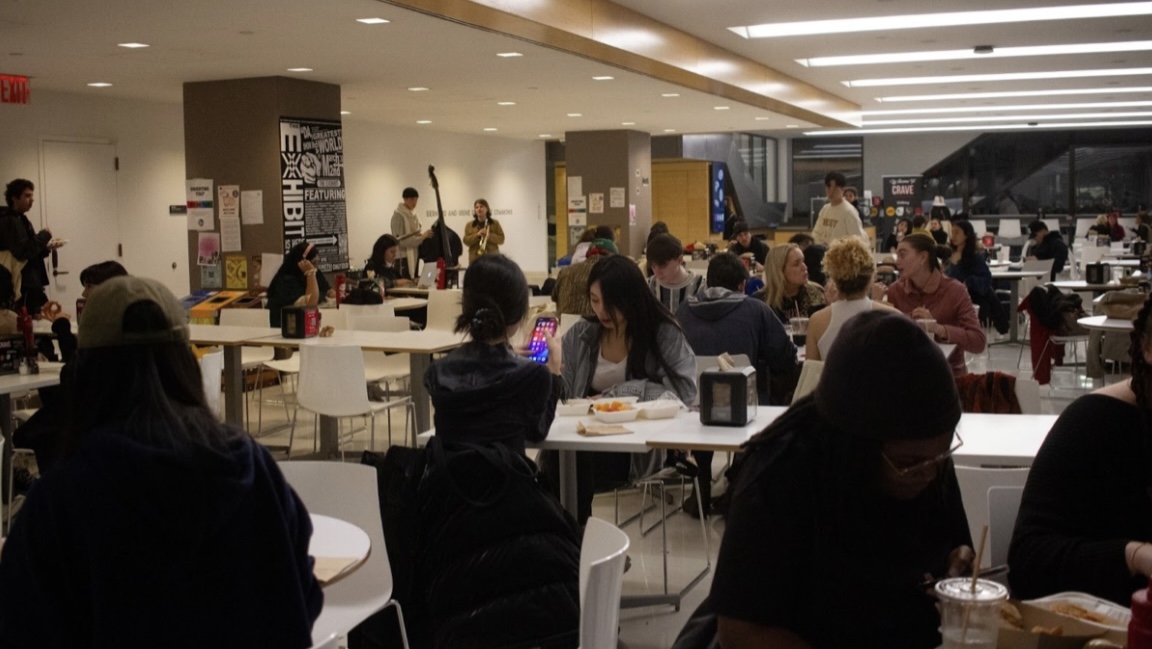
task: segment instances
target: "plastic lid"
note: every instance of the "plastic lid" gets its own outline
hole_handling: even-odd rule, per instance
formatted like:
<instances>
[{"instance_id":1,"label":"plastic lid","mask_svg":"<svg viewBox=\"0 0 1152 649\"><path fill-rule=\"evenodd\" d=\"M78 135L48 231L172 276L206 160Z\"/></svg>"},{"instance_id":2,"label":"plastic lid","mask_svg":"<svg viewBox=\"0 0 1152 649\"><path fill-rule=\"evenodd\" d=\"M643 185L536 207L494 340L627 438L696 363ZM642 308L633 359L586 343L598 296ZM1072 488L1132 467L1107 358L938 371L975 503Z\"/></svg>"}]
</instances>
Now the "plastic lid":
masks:
<instances>
[{"instance_id":1,"label":"plastic lid","mask_svg":"<svg viewBox=\"0 0 1152 649\"><path fill-rule=\"evenodd\" d=\"M988 603L1006 600L1008 596L1008 589L1003 585L989 580L977 579L975 591L973 591L971 578L963 577L941 580L936 586L936 592L940 597L959 601Z\"/></svg>"}]
</instances>

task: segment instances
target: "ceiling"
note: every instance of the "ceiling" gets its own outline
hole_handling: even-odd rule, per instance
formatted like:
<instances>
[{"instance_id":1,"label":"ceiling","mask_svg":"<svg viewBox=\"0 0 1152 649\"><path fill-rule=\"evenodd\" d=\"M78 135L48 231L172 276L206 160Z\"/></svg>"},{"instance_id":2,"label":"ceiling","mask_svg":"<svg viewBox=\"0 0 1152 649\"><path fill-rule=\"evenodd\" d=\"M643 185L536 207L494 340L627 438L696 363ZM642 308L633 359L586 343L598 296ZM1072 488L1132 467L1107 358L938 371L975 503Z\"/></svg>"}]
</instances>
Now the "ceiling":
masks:
<instances>
[{"instance_id":1,"label":"ceiling","mask_svg":"<svg viewBox=\"0 0 1152 649\"><path fill-rule=\"evenodd\" d=\"M281 75L339 84L348 118L408 127L526 139L559 138L567 130L636 128L659 136L668 132L753 131L812 127L808 123L541 46L371 0L200 0L179 3L133 0L80 3L73 0L0 0L0 72L32 76L33 102L39 89L180 103L182 82ZM928 50L1139 40L1152 29L1152 17L1087 19L994 26L960 27L746 40L727 28L755 23L956 11L955 3L918 0L874 0L866 2L815 0L797 4L743 0L615 0L619 4L862 105L869 123L868 110L971 106L994 111L962 116L996 118L995 106L1152 100L1152 92L1117 94L1119 87L1152 86L1152 75L1089 79L849 88L840 82L864 78L1152 66L1152 52L1076 55L819 68L805 68L794 59L821 56ZM1090 95L889 104L877 103L877 96L1049 88L1091 88L1100 91ZM1042 112L1047 113L1152 112L1152 106ZM962 10L1005 8L1004 0L966 0ZM1012 0L1012 7L1078 4L1059 0ZM389 24L363 26L356 18L383 17ZM148 42L149 48L128 50L117 43ZM520 51L522 58L499 58L497 52ZM89 88L91 82L111 82L111 88ZM899 117L949 119L948 114ZM313 72L287 72L290 67L309 67ZM603 75L615 77L605 82L591 79Z\"/></svg>"}]
</instances>

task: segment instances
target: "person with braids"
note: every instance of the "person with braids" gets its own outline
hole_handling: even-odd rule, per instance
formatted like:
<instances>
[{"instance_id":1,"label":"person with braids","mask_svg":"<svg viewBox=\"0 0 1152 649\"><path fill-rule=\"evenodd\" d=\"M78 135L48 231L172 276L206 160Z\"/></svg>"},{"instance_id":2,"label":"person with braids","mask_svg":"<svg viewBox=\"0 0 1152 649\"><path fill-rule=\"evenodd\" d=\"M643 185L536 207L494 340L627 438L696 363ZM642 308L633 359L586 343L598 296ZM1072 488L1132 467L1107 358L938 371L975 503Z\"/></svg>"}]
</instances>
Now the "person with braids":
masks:
<instances>
[{"instance_id":1,"label":"person with braids","mask_svg":"<svg viewBox=\"0 0 1152 649\"><path fill-rule=\"evenodd\" d=\"M905 237L899 244L897 250L897 265L901 273L900 278L887 289L887 300L899 310L917 320L929 320L934 322L925 325L930 335L938 342L957 345L949 357L955 376L967 375L964 352L979 353L985 349L986 338L969 295L963 284L943 274L939 255L949 256L951 252L950 248L938 246L930 234L914 233Z\"/></svg>"},{"instance_id":2,"label":"person with braids","mask_svg":"<svg viewBox=\"0 0 1152 649\"><path fill-rule=\"evenodd\" d=\"M695 356L674 316L657 299L648 286L639 267L633 260L621 255L613 255L602 259L592 267L588 280L588 294L593 314L576 322L563 337L563 376L566 392L571 397L638 397L642 401L669 398L692 404L697 394ZM591 514L591 502L596 489L625 482L631 475L645 475L655 468L646 454L640 454L636 469L631 469L631 454L581 452L577 454L578 508L577 518L582 525ZM559 472L558 459L554 453L547 453L540 460L556 487Z\"/></svg>"},{"instance_id":3,"label":"person with braids","mask_svg":"<svg viewBox=\"0 0 1152 649\"><path fill-rule=\"evenodd\" d=\"M413 599L403 602L412 645L452 649L524 646L575 646L579 620L579 537L575 522L562 508L556 498L541 487L535 464L525 456L525 442L538 442L547 437L564 384L561 375L561 351L558 341L548 335L549 359L544 365L525 358L529 350L510 346L528 313L529 291L523 271L506 256L482 255L469 268L455 331L468 334L471 340L431 365L423 380L435 408L435 434L427 446L414 497L415 520L405 522L415 533L412 589Z\"/></svg>"},{"instance_id":4,"label":"person with braids","mask_svg":"<svg viewBox=\"0 0 1152 649\"><path fill-rule=\"evenodd\" d=\"M1029 473L1009 551L1010 585L1014 596L1027 600L1063 591L1081 591L1127 606L1134 591L1147 585L1152 569L1152 359L1152 300L1146 301L1138 315L1130 339L1131 379L1103 387L1074 401L1063 412L1042 444Z\"/></svg>"}]
</instances>

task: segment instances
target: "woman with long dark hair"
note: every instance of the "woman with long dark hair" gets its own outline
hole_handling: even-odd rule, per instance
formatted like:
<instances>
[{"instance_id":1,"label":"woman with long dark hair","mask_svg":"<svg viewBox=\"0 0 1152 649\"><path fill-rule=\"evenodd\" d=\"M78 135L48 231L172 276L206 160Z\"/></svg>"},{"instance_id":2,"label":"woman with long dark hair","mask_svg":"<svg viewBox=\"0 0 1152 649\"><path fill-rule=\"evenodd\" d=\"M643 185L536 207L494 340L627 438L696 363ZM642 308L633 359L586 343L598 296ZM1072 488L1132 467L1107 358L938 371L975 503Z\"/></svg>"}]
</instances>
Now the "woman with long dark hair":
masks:
<instances>
[{"instance_id":1,"label":"woman with long dark hair","mask_svg":"<svg viewBox=\"0 0 1152 649\"><path fill-rule=\"evenodd\" d=\"M499 222L492 218L491 209L486 199L480 198L474 202L473 220L466 225L463 243L468 247L469 261L470 265L483 255L492 255L499 254L499 247L505 242L505 235Z\"/></svg>"},{"instance_id":2,"label":"woman with long dark hair","mask_svg":"<svg viewBox=\"0 0 1152 649\"><path fill-rule=\"evenodd\" d=\"M638 397L643 401L671 397L691 405L697 394L695 356L675 318L654 296L636 262L624 256L613 255L596 262L589 275L588 294L593 314L578 321L563 337L563 378L569 397ZM591 502L597 485L626 480L630 473L630 454L578 453L578 520L583 524L591 514ZM635 473L646 473L649 465L637 467ZM555 478L557 467L550 464L546 467Z\"/></svg>"},{"instance_id":3,"label":"woman with long dark hair","mask_svg":"<svg viewBox=\"0 0 1152 649\"><path fill-rule=\"evenodd\" d=\"M530 295L524 274L514 262L501 255L483 255L470 266L455 331L468 334L471 340L432 364L423 380L435 407L435 435L428 446L426 463L417 493L419 547L414 561L416 602L405 602L405 618L415 635L413 645L449 648L551 646L547 640L565 635L574 641L579 620L578 597L579 539L574 522L563 510L554 496L541 489L535 465L525 456L525 442L541 442L548 434L563 387L559 341L546 335L549 353L544 365L524 357L528 348L514 349L510 343L525 324Z\"/></svg>"},{"instance_id":4,"label":"woman with long dark hair","mask_svg":"<svg viewBox=\"0 0 1152 649\"><path fill-rule=\"evenodd\" d=\"M182 304L159 281L117 276L92 291L80 320L74 400L63 462L39 481L17 518L0 563L0 645L7 647L141 647L162 644L181 647L244 646L310 647L312 625L324 603L308 552L312 528L308 514L266 450L243 431L219 422L206 403L199 368L188 344L189 332Z\"/></svg>"},{"instance_id":5,"label":"woman with long dark hair","mask_svg":"<svg viewBox=\"0 0 1152 649\"><path fill-rule=\"evenodd\" d=\"M271 281L267 291L267 308L269 312L270 326L279 327L281 323L281 310L288 306L316 306L323 297L328 295L330 289L327 280L315 265L319 256L319 250L312 244L306 241L295 245L285 256L281 265Z\"/></svg>"},{"instance_id":6,"label":"woman with long dark hair","mask_svg":"<svg viewBox=\"0 0 1152 649\"><path fill-rule=\"evenodd\" d=\"M372 254L367 261L364 269L365 277L371 272L375 279L383 281L386 289L396 287L410 286L413 282L406 265L397 264L397 258L400 248L399 240L391 234L384 234L377 239L373 246Z\"/></svg>"},{"instance_id":7,"label":"woman with long dark hair","mask_svg":"<svg viewBox=\"0 0 1152 649\"><path fill-rule=\"evenodd\" d=\"M1131 379L1105 386L1075 401L1066 408L1042 443L1029 473L1009 551L1010 585L1015 596L1029 599L1066 591L1082 591L1127 606L1134 591L1147 585L1152 572L1152 499L1149 494L1152 459L1152 300L1146 301L1134 322L1130 344Z\"/></svg>"}]
</instances>

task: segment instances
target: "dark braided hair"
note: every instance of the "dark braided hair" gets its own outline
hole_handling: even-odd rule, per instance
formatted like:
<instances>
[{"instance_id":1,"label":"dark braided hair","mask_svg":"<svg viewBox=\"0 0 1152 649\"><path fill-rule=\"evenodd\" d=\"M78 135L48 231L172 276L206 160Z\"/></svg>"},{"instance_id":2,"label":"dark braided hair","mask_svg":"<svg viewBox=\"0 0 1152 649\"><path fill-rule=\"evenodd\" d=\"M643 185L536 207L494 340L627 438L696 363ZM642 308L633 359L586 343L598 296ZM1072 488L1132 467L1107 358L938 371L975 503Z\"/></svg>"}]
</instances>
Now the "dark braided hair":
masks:
<instances>
[{"instance_id":1,"label":"dark braided hair","mask_svg":"<svg viewBox=\"0 0 1152 649\"><path fill-rule=\"evenodd\" d=\"M1147 340L1152 334L1149 330L1152 313L1152 297L1146 299L1133 324L1129 351L1131 363L1132 389L1135 394L1137 405L1144 410L1152 409L1152 401L1149 397L1149 390L1152 386L1149 382L1152 368L1146 360L1144 352Z\"/></svg>"}]
</instances>

